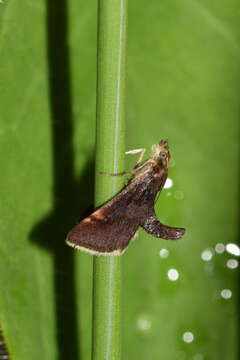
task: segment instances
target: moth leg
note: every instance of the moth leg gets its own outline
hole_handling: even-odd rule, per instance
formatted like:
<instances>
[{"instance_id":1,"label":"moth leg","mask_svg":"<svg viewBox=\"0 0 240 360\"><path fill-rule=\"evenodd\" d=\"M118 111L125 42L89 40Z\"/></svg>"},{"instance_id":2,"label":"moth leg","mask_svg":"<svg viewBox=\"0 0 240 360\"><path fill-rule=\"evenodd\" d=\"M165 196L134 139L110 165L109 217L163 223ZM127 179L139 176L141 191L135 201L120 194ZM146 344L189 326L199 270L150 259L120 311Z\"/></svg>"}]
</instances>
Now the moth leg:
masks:
<instances>
[{"instance_id":1,"label":"moth leg","mask_svg":"<svg viewBox=\"0 0 240 360\"><path fill-rule=\"evenodd\" d=\"M140 148L142 149L135 149L125 152L125 154L135 154L140 153L140 154L136 162L136 165L140 163L142 160L144 156L146 149L144 148Z\"/></svg>"},{"instance_id":2,"label":"moth leg","mask_svg":"<svg viewBox=\"0 0 240 360\"><path fill-rule=\"evenodd\" d=\"M125 152L125 154L135 154L140 152L140 155L137 160L136 165L135 167L137 167L140 162L141 162L143 157L146 150L145 148L143 149L136 149ZM100 174L107 176L125 176L134 175L136 171L134 170L126 172L116 173L110 173L100 172Z\"/></svg>"},{"instance_id":3,"label":"moth leg","mask_svg":"<svg viewBox=\"0 0 240 360\"><path fill-rule=\"evenodd\" d=\"M154 214L145 220L143 224L141 224L142 228L148 233L158 238L162 238L168 240L175 240L179 239L183 236L185 232L185 228L179 228L168 226L163 224L156 218L155 214Z\"/></svg>"}]
</instances>

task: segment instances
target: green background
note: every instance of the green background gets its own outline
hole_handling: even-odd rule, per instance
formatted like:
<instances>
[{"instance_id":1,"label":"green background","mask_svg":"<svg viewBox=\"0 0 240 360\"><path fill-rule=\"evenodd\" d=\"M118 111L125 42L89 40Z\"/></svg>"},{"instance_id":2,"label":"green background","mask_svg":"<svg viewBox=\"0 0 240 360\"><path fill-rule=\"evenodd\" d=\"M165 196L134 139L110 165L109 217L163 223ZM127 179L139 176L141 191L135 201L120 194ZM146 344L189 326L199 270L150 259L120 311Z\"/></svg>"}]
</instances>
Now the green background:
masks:
<instances>
[{"instance_id":1,"label":"green background","mask_svg":"<svg viewBox=\"0 0 240 360\"><path fill-rule=\"evenodd\" d=\"M155 208L162 221L171 225L187 227L187 235L179 242L168 242L154 238L141 231L123 257L123 359L137 359L193 360L238 359L237 270L227 268L226 261L234 256L227 253L217 254L214 250L216 244L238 242L239 113L240 97L240 36L239 32L240 10L237 1L150 0L129 1L126 150L142 147L150 149L152 144L167 136L174 162L169 174L174 186L163 191ZM97 3L73 0L56 2L7 0L0 4L0 92L1 96L0 149L1 196L0 215L0 321L12 360L45 359L90 359L91 339L91 315L92 259L89 255L75 252L64 244L66 233L78 219L91 211L94 191L94 158L96 83L96 37ZM173 281L168 280L167 273L170 268L179 270L179 280ZM201 255L205 249L210 249L214 255L209 262L202 261ZM195 339L190 343L183 342L183 333L191 331ZM223 289L231 289L231 299L223 299L220 294ZM162 259L158 253L163 248L170 250L168 258ZM134 158L128 156L125 167L130 170L134 163Z\"/></svg>"}]
</instances>

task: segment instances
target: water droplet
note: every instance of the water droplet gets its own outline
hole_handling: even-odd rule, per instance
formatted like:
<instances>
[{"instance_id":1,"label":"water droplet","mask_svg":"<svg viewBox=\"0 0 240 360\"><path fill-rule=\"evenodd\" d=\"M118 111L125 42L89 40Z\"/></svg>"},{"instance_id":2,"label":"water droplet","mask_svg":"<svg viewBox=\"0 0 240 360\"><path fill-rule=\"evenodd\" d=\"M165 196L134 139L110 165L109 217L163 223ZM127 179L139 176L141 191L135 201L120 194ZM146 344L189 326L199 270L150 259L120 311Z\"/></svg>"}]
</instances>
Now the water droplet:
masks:
<instances>
[{"instance_id":1,"label":"water droplet","mask_svg":"<svg viewBox=\"0 0 240 360\"><path fill-rule=\"evenodd\" d=\"M201 259L204 261L210 261L212 258L213 254L211 250L209 249L205 249L201 254Z\"/></svg>"},{"instance_id":2,"label":"water droplet","mask_svg":"<svg viewBox=\"0 0 240 360\"><path fill-rule=\"evenodd\" d=\"M227 262L227 267L231 269L236 269L238 266L239 265L238 260L234 259L229 259Z\"/></svg>"},{"instance_id":3,"label":"water droplet","mask_svg":"<svg viewBox=\"0 0 240 360\"><path fill-rule=\"evenodd\" d=\"M187 343L191 343L194 339L194 336L192 332L188 331L184 333L182 339L183 337L183 341Z\"/></svg>"},{"instance_id":4,"label":"water droplet","mask_svg":"<svg viewBox=\"0 0 240 360\"><path fill-rule=\"evenodd\" d=\"M225 249L225 245L221 243L217 243L219 244L216 244L215 249L216 253L221 254L223 253Z\"/></svg>"},{"instance_id":5,"label":"water droplet","mask_svg":"<svg viewBox=\"0 0 240 360\"><path fill-rule=\"evenodd\" d=\"M140 314L137 320L137 324L136 324L138 329L143 332L146 333L150 331L152 326L152 322L149 316L150 315L144 314Z\"/></svg>"},{"instance_id":6,"label":"water droplet","mask_svg":"<svg viewBox=\"0 0 240 360\"><path fill-rule=\"evenodd\" d=\"M232 291L229 289L223 289L221 292L221 296L225 299L230 299L232 296Z\"/></svg>"},{"instance_id":7,"label":"water droplet","mask_svg":"<svg viewBox=\"0 0 240 360\"><path fill-rule=\"evenodd\" d=\"M165 259L166 258L169 256L169 251L166 249L161 249L159 253L160 257Z\"/></svg>"},{"instance_id":8,"label":"water droplet","mask_svg":"<svg viewBox=\"0 0 240 360\"><path fill-rule=\"evenodd\" d=\"M179 276L179 272L175 269L169 269L167 273L168 279L172 281L174 281L178 280Z\"/></svg>"},{"instance_id":9,"label":"water droplet","mask_svg":"<svg viewBox=\"0 0 240 360\"><path fill-rule=\"evenodd\" d=\"M226 245L226 250L230 253L236 256L240 256L240 249L238 245L233 243L230 243Z\"/></svg>"},{"instance_id":10,"label":"water droplet","mask_svg":"<svg viewBox=\"0 0 240 360\"><path fill-rule=\"evenodd\" d=\"M168 177L164 185L163 189L168 189L172 187L173 185L173 180L169 178Z\"/></svg>"},{"instance_id":11,"label":"water droplet","mask_svg":"<svg viewBox=\"0 0 240 360\"><path fill-rule=\"evenodd\" d=\"M178 200L183 200L184 197L184 193L181 191L175 191L174 196L175 199Z\"/></svg>"}]
</instances>

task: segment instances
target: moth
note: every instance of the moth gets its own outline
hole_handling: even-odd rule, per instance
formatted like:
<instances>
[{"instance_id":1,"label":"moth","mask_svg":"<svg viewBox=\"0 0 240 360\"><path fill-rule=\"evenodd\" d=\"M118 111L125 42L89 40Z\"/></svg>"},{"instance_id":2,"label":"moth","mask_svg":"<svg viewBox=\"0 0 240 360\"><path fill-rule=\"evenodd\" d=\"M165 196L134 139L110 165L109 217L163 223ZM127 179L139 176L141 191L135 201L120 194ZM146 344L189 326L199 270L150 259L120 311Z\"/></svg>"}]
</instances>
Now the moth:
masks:
<instances>
[{"instance_id":1,"label":"moth","mask_svg":"<svg viewBox=\"0 0 240 360\"><path fill-rule=\"evenodd\" d=\"M134 168L131 172L132 176L125 188L108 202L79 223L74 226L67 236L66 243L76 249L87 252L93 255L122 255L140 226L148 233L158 238L170 240L176 240L181 238L185 232L184 228L173 227L162 224L156 217L154 207L155 200L158 194L162 189L167 179L169 163L171 155L170 154L167 140L160 140L160 142L152 146L152 156L145 161L142 161L145 149L139 149L126 152L131 154L141 152L140 156ZM121 175L119 174L107 174L110 175Z\"/></svg>"}]
</instances>

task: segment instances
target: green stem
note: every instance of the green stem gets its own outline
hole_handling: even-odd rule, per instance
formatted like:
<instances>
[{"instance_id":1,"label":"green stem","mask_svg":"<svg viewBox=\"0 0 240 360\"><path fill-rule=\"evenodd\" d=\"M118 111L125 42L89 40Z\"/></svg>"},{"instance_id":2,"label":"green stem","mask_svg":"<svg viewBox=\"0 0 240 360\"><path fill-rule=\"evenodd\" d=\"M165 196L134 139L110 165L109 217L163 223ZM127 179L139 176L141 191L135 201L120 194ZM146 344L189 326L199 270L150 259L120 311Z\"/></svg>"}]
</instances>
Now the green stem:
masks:
<instances>
[{"instance_id":1,"label":"green stem","mask_svg":"<svg viewBox=\"0 0 240 360\"><path fill-rule=\"evenodd\" d=\"M124 144L125 90L125 76L126 66L125 62L126 44L126 0L98 0L98 73L97 96L97 127L96 150L96 182L95 205L99 206L115 195L121 189L124 180L120 177L109 177L99 174L100 171L107 173L118 173L123 171L124 163ZM92 360L120 360L121 354L121 258L112 256L108 257L94 257L93 268L93 333Z\"/></svg>"}]
</instances>

